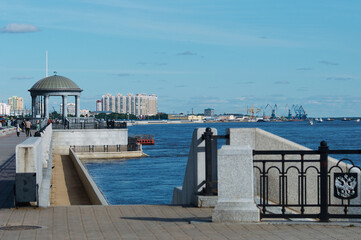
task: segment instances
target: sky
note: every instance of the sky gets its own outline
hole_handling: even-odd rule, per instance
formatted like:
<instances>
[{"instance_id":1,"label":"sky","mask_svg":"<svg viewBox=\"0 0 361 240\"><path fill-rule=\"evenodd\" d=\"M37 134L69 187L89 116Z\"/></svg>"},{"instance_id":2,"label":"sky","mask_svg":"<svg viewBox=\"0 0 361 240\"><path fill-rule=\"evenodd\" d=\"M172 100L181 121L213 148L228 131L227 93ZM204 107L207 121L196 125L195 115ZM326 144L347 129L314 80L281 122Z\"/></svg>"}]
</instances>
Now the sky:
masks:
<instances>
[{"instance_id":1,"label":"sky","mask_svg":"<svg viewBox=\"0 0 361 240\"><path fill-rule=\"evenodd\" d=\"M292 105L302 105L310 117L320 117L361 116L361 2L355 0L343 1L327 0L312 1L266 0L126 0L33 0L0 0L0 102L6 102L10 96L23 96L26 109L31 109L31 99L28 90L39 80L45 77L45 54L48 50L49 72L70 78L82 88L81 109L95 110L96 102L103 94L132 93L156 94L158 98L158 111L168 113L203 113L204 108L214 108L216 114L231 113L245 113L247 107L264 108L268 104L278 106L277 115L284 115ZM61 97L50 97L50 102L58 111ZM270 115L270 108L266 108L266 114ZM70 97L67 102L75 102Z\"/></svg>"}]
</instances>

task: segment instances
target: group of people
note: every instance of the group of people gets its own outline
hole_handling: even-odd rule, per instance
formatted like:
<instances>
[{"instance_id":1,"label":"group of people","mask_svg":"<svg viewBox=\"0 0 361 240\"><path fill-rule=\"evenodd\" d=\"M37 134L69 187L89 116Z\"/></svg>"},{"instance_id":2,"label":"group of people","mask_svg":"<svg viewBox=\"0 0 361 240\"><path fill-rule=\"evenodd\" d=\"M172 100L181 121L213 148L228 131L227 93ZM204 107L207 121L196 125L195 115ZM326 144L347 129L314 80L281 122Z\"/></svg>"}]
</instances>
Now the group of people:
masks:
<instances>
[{"instance_id":1,"label":"group of people","mask_svg":"<svg viewBox=\"0 0 361 240\"><path fill-rule=\"evenodd\" d=\"M32 124L29 120L30 119L25 119L20 123L17 122L19 121L15 121L15 125L18 138L19 137L21 132L25 132L23 131L25 130L26 137L32 136L31 132L31 128ZM36 125L36 131L40 131L40 122L41 121L37 120Z\"/></svg>"},{"instance_id":2,"label":"group of people","mask_svg":"<svg viewBox=\"0 0 361 240\"><path fill-rule=\"evenodd\" d=\"M106 122L107 126L107 128L114 128L115 126L115 120L114 119L112 120L108 119Z\"/></svg>"}]
</instances>

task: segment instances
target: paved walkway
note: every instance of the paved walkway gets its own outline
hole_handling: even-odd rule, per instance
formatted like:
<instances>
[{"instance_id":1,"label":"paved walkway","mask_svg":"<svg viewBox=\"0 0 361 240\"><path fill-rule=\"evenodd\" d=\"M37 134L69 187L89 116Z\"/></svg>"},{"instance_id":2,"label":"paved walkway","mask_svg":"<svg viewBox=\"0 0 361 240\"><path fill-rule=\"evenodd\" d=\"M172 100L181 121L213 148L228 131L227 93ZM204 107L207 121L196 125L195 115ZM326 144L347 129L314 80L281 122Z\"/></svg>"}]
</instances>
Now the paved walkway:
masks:
<instances>
[{"instance_id":1,"label":"paved walkway","mask_svg":"<svg viewBox=\"0 0 361 240\"><path fill-rule=\"evenodd\" d=\"M361 233L361 227L348 224L343 226L339 225L314 223L306 224L296 224L292 223L282 224L268 223L254 224L210 223L211 209L203 208L184 208L179 206L151 205L124 205L122 206L81 206L53 207L38 209L29 208L13 209L0 209L0 226L9 226L8 230L0 230L0 239L25 239L29 240L36 239L160 239L250 239L285 239L289 240L308 239L360 239ZM26 228L37 226L41 228L26 231Z\"/></svg>"},{"instance_id":2,"label":"paved walkway","mask_svg":"<svg viewBox=\"0 0 361 240\"><path fill-rule=\"evenodd\" d=\"M91 205L91 202L85 190L76 170L72 160L68 155L60 155L54 154L53 156L52 163L54 167L52 173L52 180L51 182L52 186L50 190L50 206L58 206L81 205Z\"/></svg>"},{"instance_id":3,"label":"paved walkway","mask_svg":"<svg viewBox=\"0 0 361 240\"><path fill-rule=\"evenodd\" d=\"M16 133L5 136L0 137L0 208L8 207L12 207L14 205L14 201L13 197L14 195L13 191L15 180L15 151L16 145L26 140L25 133L21 133L19 138L18 136L17 138Z\"/></svg>"}]
</instances>

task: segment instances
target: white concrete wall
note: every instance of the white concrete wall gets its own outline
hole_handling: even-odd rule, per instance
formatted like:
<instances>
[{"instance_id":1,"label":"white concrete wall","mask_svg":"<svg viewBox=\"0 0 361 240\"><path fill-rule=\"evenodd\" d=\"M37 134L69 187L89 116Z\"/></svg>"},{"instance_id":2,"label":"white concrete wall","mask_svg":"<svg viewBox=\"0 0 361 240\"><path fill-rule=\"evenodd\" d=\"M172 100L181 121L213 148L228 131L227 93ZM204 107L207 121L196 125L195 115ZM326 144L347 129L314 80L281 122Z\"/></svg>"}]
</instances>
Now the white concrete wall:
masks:
<instances>
[{"instance_id":1,"label":"white concrete wall","mask_svg":"<svg viewBox=\"0 0 361 240\"><path fill-rule=\"evenodd\" d=\"M243 128L239 129L229 129L227 130L230 135L230 138L228 142L231 146L249 146L253 149L258 150L311 150L299 144L298 144L258 128ZM319 169L320 163L304 163L304 169L308 168L306 185L307 183L307 202L317 204L318 197L317 188L317 173L315 168ZM301 163L286 163L284 168L288 170L287 186L288 200L289 205L293 203L297 204L298 200L298 171L294 168L288 168L293 165L294 165L301 169ZM276 168L281 169L281 163L273 163L266 166L266 168L273 166L274 168L268 172L269 182L269 199L275 202L279 202L279 172ZM259 182L259 171L255 169L255 192L258 196L260 191ZM279 155L260 155L255 157L255 159L281 159ZM328 162L329 169L337 164L338 160L333 158L329 157ZM340 203L341 201L333 196L333 187L331 187L331 193L330 194L332 203ZM329 208L330 213L342 213L342 208ZM285 159L294 160L300 159L299 155L287 155ZM352 166L341 162L339 165L343 170L348 169ZM319 159L319 155L305 155L305 159ZM319 211L319 208L307 208L308 213L314 213ZM353 203L361 203L361 198L359 193L359 198L353 200ZM331 185L333 184L333 170L330 177Z\"/></svg>"},{"instance_id":2,"label":"white concrete wall","mask_svg":"<svg viewBox=\"0 0 361 240\"><path fill-rule=\"evenodd\" d=\"M197 194L201 189L199 187L205 179L205 141L201 138L206 129L204 128L199 128L194 130L192 140L188 157L188 160L184 179L182 187L178 187L174 188L172 204L185 205L198 205ZM217 146L213 145L214 157L212 160L213 169L212 167L213 174L213 179L217 179L216 174L217 174L216 161L216 154ZM213 135L217 135L217 129L212 128Z\"/></svg>"},{"instance_id":3,"label":"white concrete wall","mask_svg":"<svg viewBox=\"0 0 361 240\"><path fill-rule=\"evenodd\" d=\"M42 180L42 165L43 153L41 141L41 138L32 137L27 139L23 143L16 145L16 174L21 173L36 173L36 182L40 187Z\"/></svg>"},{"instance_id":4,"label":"white concrete wall","mask_svg":"<svg viewBox=\"0 0 361 240\"><path fill-rule=\"evenodd\" d=\"M69 154L69 147L75 145L75 146L96 145L128 145L128 129L71 129L69 130L53 130L53 153L58 154Z\"/></svg>"},{"instance_id":5,"label":"white concrete wall","mask_svg":"<svg viewBox=\"0 0 361 240\"><path fill-rule=\"evenodd\" d=\"M52 155L51 151L52 131L52 126L51 124L42 132L40 137L35 137L27 138L23 143L16 145L16 174L27 173L36 173L36 182L39 187L39 206L45 207L49 205L50 184L51 180Z\"/></svg>"},{"instance_id":6,"label":"white concrete wall","mask_svg":"<svg viewBox=\"0 0 361 240\"><path fill-rule=\"evenodd\" d=\"M78 157L70 147L69 151L69 155L72 160L79 177L88 196L93 206L94 205L108 205L108 204L104 196L93 180L91 176L86 169Z\"/></svg>"},{"instance_id":7,"label":"white concrete wall","mask_svg":"<svg viewBox=\"0 0 361 240\"><path fill-rule=\"evenodd\" d=\"M12 127L8 128L0 129L0 137L3 136L10 135L8 134L16 133L16 129L15 127Z\"/></svg>"}]
</instances>

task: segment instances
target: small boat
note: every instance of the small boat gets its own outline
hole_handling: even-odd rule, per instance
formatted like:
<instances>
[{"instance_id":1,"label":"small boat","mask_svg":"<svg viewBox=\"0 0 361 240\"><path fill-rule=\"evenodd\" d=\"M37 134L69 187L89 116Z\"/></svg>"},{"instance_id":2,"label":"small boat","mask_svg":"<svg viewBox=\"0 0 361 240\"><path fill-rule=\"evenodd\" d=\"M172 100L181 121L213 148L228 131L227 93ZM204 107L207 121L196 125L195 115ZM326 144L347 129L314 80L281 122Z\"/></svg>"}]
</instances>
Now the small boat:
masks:
<instances>
[{"instance_id":1,"label":"small boat","mask_svg":"<svg viewBox=\"0 0 361 240\"><path fill-rule=\"evenodd\" d=\"M313 125L313 123L314 125L313 120L309 120L309 125Z\"/></svg>"},{"instance_id":2,"label":"small boat","mask_svg":"<svg viewBox=\"0 0 361 240\"><path fill-rule=\"evenodd\" d=\"M319 123L322 123L323 121L323 119L321 118L315 118L315 121Z\"/></svg>"},{"instance_id":3,"label":"small boat","mask_svg":"<svg viewBox=\"0 0 361 240\"><path fill-rule=\"evenodd\" d=\"M356 119L355 122L360 122L360 119Z\"/></svg>"},{"instance_id":4,"label":"small boat","mask_svg":"<svg viewBox=\"0 0 361 240\"><path fill-rule=\"evenodd\" d=\"M144 145L153 145L155 144L154 137L153 135L136 135L135 138L137 141L137 143Z\"/></svg>"},{"instance_id":5,"label":"small boat","mask_svg":"<svg viewBox=\"0 0 361 240\"><path fill-rule=\"evenodd\" d=\"M351 119L349 118L343 118L342 122L343 121L351 121Z\"/></svg>"}]
</instances>

